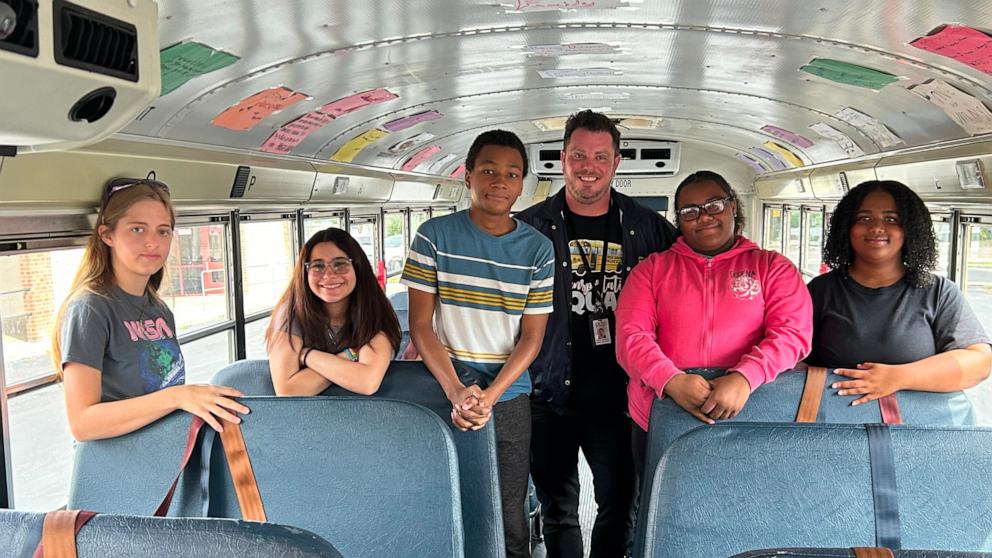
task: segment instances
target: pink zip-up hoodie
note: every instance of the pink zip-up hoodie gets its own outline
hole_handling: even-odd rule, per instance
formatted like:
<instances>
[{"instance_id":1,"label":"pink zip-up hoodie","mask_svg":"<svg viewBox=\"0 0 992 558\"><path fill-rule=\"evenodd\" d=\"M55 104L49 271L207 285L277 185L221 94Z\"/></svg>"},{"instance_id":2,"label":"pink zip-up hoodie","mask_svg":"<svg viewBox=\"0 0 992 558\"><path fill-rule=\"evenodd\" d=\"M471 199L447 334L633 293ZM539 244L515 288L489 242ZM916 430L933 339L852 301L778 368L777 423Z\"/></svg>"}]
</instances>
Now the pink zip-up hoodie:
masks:
<instances>
[{"instance_id":1,"label":"pink zip-up hoodie","mask_svg":"<svg viewBox=\"0 0 992 558\"><path fill-rule=\"evenodd\" d=\"M753 390L791 368L810 352L812 333L812 301L799 272L789 260L776 252L761 249L751 241L739 235L732 249L711 258L698 254L687 245L682 237L667 251L653 254L637 265L626 280L616 309L617 331L616 349L618 361L631 378L628 388L629 408L634 421L647 432L651 406L655 397L662 397L667 381L687 368L708 367L733 369L744 375Z\"/></svg>"}]
</instances>

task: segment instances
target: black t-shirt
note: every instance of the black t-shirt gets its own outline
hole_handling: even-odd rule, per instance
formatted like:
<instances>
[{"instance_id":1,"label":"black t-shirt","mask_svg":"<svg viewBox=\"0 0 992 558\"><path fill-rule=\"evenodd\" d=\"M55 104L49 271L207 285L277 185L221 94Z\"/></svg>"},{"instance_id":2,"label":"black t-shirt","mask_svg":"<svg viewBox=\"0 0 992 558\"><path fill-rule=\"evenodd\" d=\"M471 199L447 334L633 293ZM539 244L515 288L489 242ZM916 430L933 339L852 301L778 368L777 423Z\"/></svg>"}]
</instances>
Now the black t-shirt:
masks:
<instances>
[{"instance_id":1,"label":"black t-shirt","mask_svg":"<svg viewBox=\"0 0 992 558\"><path fill-rule=\"evenodd\" d=\"M818 366L853 368L861 362L875 362L889 364L905 364L947 351L990 341L981 324L953 282L941 276L934 276L934 281L927 287L914 287L902 280L888 287L870 288L862 286L845 273L833 271L813 279L809 284L814 310L814 333L812 351L807 360L810 364Z\"/></svg>"},{"instance_id":2,"label":"black t-shirt","mask_svg":"<svg viewBox=\"0 0 992 558\"><path fill-rule=\"evenodd\" d=\"M570 382L568 409L575 412L620 411L626 410L626 375L616 362L614 343L596 346L592 342L589 314L596 311L598 301L602 301L612 322L623 280L622 235L618 210L614 208L607 214L596 217L583 217L570 212L566 206L564 211L569 238L569 248L572 271L571 326L572 371ZM615 340L615 327L610 332L611 340ZM585 260L579 250L579 241L585 254ZM604 234L606 239L605 262L604 267Z\"/></svg>"}]
</instances>

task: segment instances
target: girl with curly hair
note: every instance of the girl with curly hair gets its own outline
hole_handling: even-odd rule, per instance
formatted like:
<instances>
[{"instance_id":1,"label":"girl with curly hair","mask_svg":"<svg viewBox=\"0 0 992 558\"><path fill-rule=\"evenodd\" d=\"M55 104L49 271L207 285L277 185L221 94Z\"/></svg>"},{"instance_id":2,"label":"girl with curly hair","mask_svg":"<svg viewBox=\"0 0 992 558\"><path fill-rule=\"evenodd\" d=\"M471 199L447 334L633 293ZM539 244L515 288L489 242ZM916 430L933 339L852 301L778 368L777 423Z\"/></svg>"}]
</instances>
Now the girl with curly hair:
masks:
<instances>
[{"instance_id":1,"label":"girl with curly hair","mask_svg":"<svg viewBox=\"0 0 992 558\"><path fill-rule=\"evenodd\" d=\"M989 376L992 354L989 337L953 282L932 273L938 258L930 214L921 198L904 184L894 181L867 181L850 190L838 204L832 216L822 259L833 270L808 283L814 306L813 350L806 362L816 366L836 367L836 373L851 379L833 384L839 395L860 395L853 405L872 401L901 390L947 392L973 387Z\"/></svg>"}]
</instances>

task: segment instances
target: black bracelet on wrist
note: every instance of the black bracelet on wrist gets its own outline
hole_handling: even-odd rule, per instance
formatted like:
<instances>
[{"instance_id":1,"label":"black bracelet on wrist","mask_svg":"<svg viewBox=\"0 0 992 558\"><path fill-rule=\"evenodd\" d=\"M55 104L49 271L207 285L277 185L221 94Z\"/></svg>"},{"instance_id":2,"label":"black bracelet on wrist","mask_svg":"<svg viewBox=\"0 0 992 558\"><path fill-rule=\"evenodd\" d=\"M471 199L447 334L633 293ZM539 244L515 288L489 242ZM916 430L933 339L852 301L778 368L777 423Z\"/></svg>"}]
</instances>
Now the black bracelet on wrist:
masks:
<instances>
[{"instance_id":1,"label":"black bracelet on wrist","mask_svg":"<svg viewBox=\"0 0 992 558\"><path fill-rule=\"evenodd\" d=\"M301 361L304 368L308 368L307 362L307 358L309 354L313 349L311 346L310 348L306 348L306 349L303 354Z\"/></svg>"}]
</instances>

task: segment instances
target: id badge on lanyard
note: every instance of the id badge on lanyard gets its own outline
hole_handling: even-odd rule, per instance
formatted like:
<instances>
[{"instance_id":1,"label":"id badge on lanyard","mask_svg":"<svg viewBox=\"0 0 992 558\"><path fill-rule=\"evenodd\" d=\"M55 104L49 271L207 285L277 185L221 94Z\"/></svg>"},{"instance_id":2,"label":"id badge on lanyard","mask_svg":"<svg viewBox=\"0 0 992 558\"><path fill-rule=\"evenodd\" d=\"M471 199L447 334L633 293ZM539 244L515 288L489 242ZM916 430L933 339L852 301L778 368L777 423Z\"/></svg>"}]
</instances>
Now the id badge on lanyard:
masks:
<instances>
[{"instance_id":1,"label":"id badge on lanyard","mask_svg":"<svg viewBox=\"0 0 992 558\"><path fill-rule=\"evenodd\" d=\"M614 318L607 310L605 306L605 284L606 262L608 254L608 241L609 221L613 216L613 208L611 205L610 214L607 220L607 227L604 231L602 239L603 245L600 260L600 275L601 287L597 301L595 285L593 287L593 299L597 308L586 315L592 347L599 347L611 345L613 341ZM581 258L589 271L592 272L592 262L590 257L586 254L581 242L577 242L577 247ZM571 235L575 238L574 228L569 217L567 221Z\"/></svg>"},{"instance_id":2,"label":"id badge on lanyard","mask_svg":"<svg viewBox=\"0 0 992 558\"><path fill-rule=\"evenodd\" d=\"M587 314L592 346L597 347L612 344L612 317L604 311L601 310Z\"/></svg>"}]
</instances>

